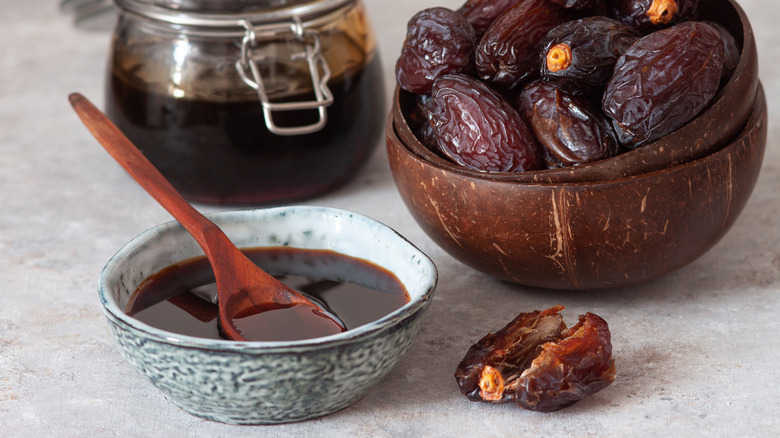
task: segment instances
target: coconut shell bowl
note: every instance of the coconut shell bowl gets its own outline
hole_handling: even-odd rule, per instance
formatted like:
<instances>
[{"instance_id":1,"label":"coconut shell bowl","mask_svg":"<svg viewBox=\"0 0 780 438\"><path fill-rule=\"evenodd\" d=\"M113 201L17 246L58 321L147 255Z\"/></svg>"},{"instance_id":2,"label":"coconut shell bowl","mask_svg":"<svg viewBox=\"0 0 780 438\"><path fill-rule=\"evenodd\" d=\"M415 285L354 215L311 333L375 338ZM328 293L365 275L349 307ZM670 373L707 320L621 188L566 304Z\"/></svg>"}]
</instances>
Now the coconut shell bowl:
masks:
<instances>
[{"instance_id":1,"label":"coconut shell bowl","mask_svg":"<svg viewBox=\"0 0 780 438\"><path fill-rule=\"evenodd\" d=\"M721 89L708 107L684 126L654 142L616 156L580 166L524 172L484 172L472 170L442 158L422 145L410 130L410 116L416 97L400 89L396 93L387 124L387 151L392 174L403 201L423 230L442 248L461 262L496 278L534 287L569 290L589 290L632 285L653 279L687 265L708 251L727 233L745 207L759 175L766 144L767 103L758 76L756 48L751 27L742 9L732 0L701 1L714 20L730 30L741 46L741 59L732 77Z\"/></svg>"}]
</instances>

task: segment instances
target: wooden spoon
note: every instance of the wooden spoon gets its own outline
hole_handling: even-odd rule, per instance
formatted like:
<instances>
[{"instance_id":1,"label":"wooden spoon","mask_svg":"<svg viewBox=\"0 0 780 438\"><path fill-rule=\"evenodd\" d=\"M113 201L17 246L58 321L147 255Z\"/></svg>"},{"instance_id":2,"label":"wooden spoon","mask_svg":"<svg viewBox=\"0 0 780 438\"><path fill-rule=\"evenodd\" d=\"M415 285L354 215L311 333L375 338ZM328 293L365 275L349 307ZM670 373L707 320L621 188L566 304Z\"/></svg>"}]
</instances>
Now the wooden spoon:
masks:
<instances>
[{"instance_id":1,"label":"wooden spoon","mask_svg":"<svg viewBox=\"0 0 780 438\"><path fill-rule=\"evenodd\" d=\"M118 163L191 234L204 251L214 271L218 290L219 322L224 335L233 340L246 341L234 323L237 315L250 315L269 310L294 306L307 306L322 321L315 321L320 328L320 335L339 333L345 330L343 323L336 317L261 269L233 244L220 228L188 203L157 169L107 117L82 95L73 92L69 97L72 106L90 132Z\"/></svg>"}]
</instances>

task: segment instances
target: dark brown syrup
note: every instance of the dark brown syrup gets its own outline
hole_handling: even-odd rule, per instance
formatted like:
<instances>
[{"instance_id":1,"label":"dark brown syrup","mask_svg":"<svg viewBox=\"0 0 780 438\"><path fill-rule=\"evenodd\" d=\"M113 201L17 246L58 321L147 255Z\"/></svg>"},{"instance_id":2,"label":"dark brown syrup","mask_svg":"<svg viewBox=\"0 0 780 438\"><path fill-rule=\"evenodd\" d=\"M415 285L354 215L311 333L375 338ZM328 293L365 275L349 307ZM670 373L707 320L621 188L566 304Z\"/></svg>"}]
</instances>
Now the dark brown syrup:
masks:
<instances>
[{"instance_id":1,"label":"dark brown syrup","mask_svg":"<svg viewBox=\"0 0 780 438\"><path fill-rule=\"evenodd\" d=\"M324 250L304 250L282 247L249 249L244 251L254 262L286 284L319 300L343 321L348 330L381 318L409 302L409 295L396 276L388 271L369 262ZM147 324L164 330L184 335L223 340L218 327L218 307L204 296L217 296L213 273L205 257L197 257L168 267L146 279L133 294L127 306L126 313ZM249 340L262 341L278 341L308 339L331 334L332 324L323 324L324 319L296 306L248 315L238 315L234 322L240 333Z\"/></svg>"},{"instance_id":2,"label":"dark brown syrup","mask_svg":"<svg viewBox=\"0 0 780 438\"><path fill-rule=\"evenodd\" d=\"M345 73L327 83L335 100L327 110L327 123L322 130L312 134L289 136L274 135L266 128L262 109L256 94L249 93L244 100L214 101L172 97L154 92L152 86L137 78L129 80L127 72L111 72L107 86L106 112L112 120L184 196L191 201L213 204L248 205L275 204L308 198L333 190L349 180L374 149L381 133L386 108L380 58L376 56L362 68ZM275 112L274 121L284 127L310 124L319 120L315 110ZM315 99L310 92L282 100L301 101Z\"/></svg>"}]
</instances>

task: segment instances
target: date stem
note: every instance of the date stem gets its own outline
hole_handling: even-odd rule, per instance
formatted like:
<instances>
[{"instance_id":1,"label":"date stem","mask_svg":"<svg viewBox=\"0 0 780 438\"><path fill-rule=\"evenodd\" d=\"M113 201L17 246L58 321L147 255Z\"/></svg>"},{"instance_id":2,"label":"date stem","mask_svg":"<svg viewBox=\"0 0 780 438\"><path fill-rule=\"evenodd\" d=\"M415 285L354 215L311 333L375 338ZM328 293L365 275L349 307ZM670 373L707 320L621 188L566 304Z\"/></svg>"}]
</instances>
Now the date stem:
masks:
<instances>
[{"instance_id":1,"label":"date stem","mask_svg":"<svg viewBox=\"0 0 780 438\"><path fill-rule=\"evenodd\" d=\"M546 63L548 71L555 72L566 70L572 64L572 51L569 45L565 43L558 43L550 48L546 56Z\"/></svg>"},{"instance_id":2,"label":"date stem","mask_svg":"<svg viewBox=\"0 0 780 438\"><path fill-rule=\"evenodd\" d=\"M487 401L494 401L501 400L503 396L505 384L504 380L500 372L495 368L489 365L484 367L481 373L479 382L480 392L480 396Z\"/></svg>"},{"instance_id":3,"label":"date stem","mask_svg":"<svg viewBox=\"0 0 780 438\"><path fill-rule=\"evenodd\" d=\"M678 6L675 0L653 0L653 1L650 7L647 11L647 15L652 24L658 25L667 24L673 19L677 12Z\"/></svg>"}]
</instances>

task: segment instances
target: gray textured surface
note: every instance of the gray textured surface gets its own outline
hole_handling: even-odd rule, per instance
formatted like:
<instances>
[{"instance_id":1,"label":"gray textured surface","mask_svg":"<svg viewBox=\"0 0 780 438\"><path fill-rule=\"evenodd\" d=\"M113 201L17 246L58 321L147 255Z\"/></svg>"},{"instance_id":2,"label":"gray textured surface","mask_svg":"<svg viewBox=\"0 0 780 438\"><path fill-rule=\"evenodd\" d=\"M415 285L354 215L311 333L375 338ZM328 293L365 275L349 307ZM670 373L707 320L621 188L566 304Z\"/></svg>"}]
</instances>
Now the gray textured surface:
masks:
<instances>
[{"instance_id":1,"label":"gray textured surface","mask_svg":"<svg viewBox=\"0 0 780 438\"><path fill-rule=\"evenodd\" d=\"M325 436L501 436L505 435L572 436L767 436L780 434L780 339L780 173L778 139L780 91L779 3L766 0L742 0L757 36L762 78L769 100L769 142L763 170L751 200L732 230L715 248L693 264L660 280L636 287L593 293L552 292L503 284L469 270L448 256L424 235L403 206L390 177L384 151L380 148L350 186L307 203L349 209L375 218L395 228L425 251L440 268L440 285L421 332L400 365L360 402L327 418L284 426L262 427L227 426L194 418L175 407L120 358L97 302L96 283L100 269L115 251L140 231L170 218L128 177L92 139L69 108L65 95L76 90L101 103L108 34L77 31L51 0L37 3L0 0L0 61L0 285L0 436L276 436L289 434ZM493 406L470 403L458 393L451 373L469 345L519 312L557 304L565 304L568 321L587 310L599 314L611 324L618 380L601 393L553 415L526 412L511 406ZM459 6L459 1L365 1L378 34L390 91L394 58L398 55L407 19L420 8L432 5Z\"/></svg>"}]
</instances>

